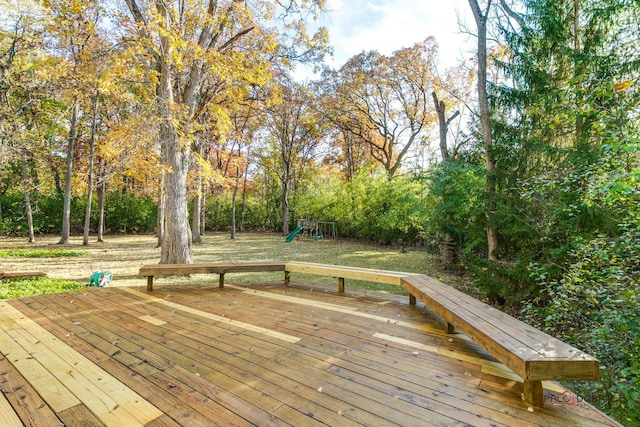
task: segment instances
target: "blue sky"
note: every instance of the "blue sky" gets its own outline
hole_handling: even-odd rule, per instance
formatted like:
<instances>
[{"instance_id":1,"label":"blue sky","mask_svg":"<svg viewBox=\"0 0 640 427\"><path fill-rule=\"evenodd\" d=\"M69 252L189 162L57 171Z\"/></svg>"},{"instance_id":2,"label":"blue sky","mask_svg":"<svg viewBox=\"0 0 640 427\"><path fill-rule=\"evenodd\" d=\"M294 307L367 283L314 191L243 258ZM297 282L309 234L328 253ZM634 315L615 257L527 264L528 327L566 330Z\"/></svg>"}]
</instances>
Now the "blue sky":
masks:
<instances>
[{"instance_id":1,"label":"blue sky","mask_svg":"<svg viewBox=\"0 0 640 427\"><path fill-rule=\"evenodd\" d=\"M465 34L460 34L458 17L464 21L473 24L473 20L467 0L328 0L328 13L318 24L328 27L330 40L334 50L334 58L326 61L333 68L339 68L351 57L363 51L376 50L387 55L398 49L409 46L430 36L434 36L440 46L440 69L455 65L459 58L468 58L473 56L473 48L475 41Z\"/></svg>"}]
</instances>

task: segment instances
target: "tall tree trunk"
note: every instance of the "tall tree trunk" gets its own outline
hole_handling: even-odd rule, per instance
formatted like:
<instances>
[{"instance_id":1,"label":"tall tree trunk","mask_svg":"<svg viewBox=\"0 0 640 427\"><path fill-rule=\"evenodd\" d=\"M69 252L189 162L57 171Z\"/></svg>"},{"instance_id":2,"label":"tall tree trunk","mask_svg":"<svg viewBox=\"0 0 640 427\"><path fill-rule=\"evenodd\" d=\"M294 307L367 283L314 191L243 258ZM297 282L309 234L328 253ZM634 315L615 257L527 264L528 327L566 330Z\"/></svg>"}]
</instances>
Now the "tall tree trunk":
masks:
<instances>
[{"instance_id":1,"label":"tall tree trunk","mask_svg":"<svg viewBox=\"0 0 640 427\"><path fill-rule=\"evenodd\" d=\"M158 248L162 247L165 231L165 212L166 200L164 188L165 184L165 172L162 170L160 184L158 190L158 196L157 219L157 246Z\"/></svg>"},{"instance_id":2,"label":"tall tree trunk","mask_svg":"<svg viewBox=\"0 0 640 427\"><path fill-rule=\"evenodd\" d=\"M478 69L477 86L480 112L481 132L483 139L485 151L486 183L487 209L487 241L488 251L487 256L489 260L496 260L495 252L498 247L498 232L495 225L496 209L496 203L495 198L496 194L494 170L495 172L495 158L493 152L493 146L491 122L491 114L488 101L487 82L487 21L492 1L488 0L486 8L484 12L481 10L477 0L468 0L476 22L478 34L477 47Z\"/></svg>"},{"instance_id":3,"label":"tall tree trunk","mask_svg":"<svg viewBox=\"0 0 640 427\"><path fill-rule=\"evenodd\" d=\"M282 185L283 185L282 194L282 231L285 236L290 232L289 227L289 215L290 215L288 199L289 193L289 184L288 179L284 179Z\"/></svg>"},{"instance_id":4,"label":"tall tree trunk","mask_svg":"<svg viewBox=\"0 0 640 427\"><path fill-rule=\"evenodd\" d=\"M28 228L29 243L35 243L35 237L33 224L32 207L31 207L29 191L30 191L29 180L26 164L27 162L27 157L24 148L21 153L21 167L23 186L23 192L25 204L25 209L27 218Z\"/></svg>"},{"instance_id":5,"label":"tall tree trunk","mask_svg":"<svg viewBox=\"0 0 640 427\"><path fill-rule=\"evenodd\" d=\"M457 111L448 119L446 119L446 107L444 101L439 100L435 91L431 93L434 103L435 108L438 116L439 130L439 143L442 159L444 162L448 159L450 154L448 149L447 138L448 131L448 127L453 120L459 115L459 111Z\"/></svg>"},{"instance_id":6,"label":"tall tree trunk","mask_svg":"<svg viewBox=\"0 0 640 427\"><path fill-rule=\"evenodd\" d=\"M202 206L201 202L202 198L201 193L201 182L198 182L197 185L199 188L193 200L193 211L191 221L191 225L192 243L202 243L202 234L200 230L201 222L201 214ZM201 181L199 178L198 181Z\"/></svg>"},{"instance_id":7,"label":"tall tree trunk","mask_svg":"<svg viewBox=\"0 0 640 427\"><path fill-rule=\"evenodd\" d=\"M57 195L58 194L62 194L63 192L60 179L60 173L59 168L55 165L53 165L52 168L54 183Z\"/></svg>"},{"instance_id":8,"label":"tall tree trunk","mask_svg":"<svg viewBox=\"0 0 640 427\"><path fill-rule=\"evenodd\" d=\"M93 190L93 183L94 179L93 175L94 163L95 141L97 116L98 94L97 90L92 103L92 123L89 150L89 163L86 207L85 212L83 236L83 246L88 246L89 244L90 221Z\"/></svg>"},{"instance_id":9,"label":"tall tree trunk","mask_svg":"<svg viewBox=\"0 0 640 427\"><path fill-rule=\"evenodd\" d=\"M99 185L97 186L98 206L99 211L98 218L97 242L104 242L104 227L105 229L104 220L105 202L106 182L106 178L102 173L99 179Z\"/></svg>"},{"instance_id":10,"label":"tall tree trunk","mask_svg":"<svg viewBox=\"0 0 640 427\"><path fill-rule=\"evenodd\" d=\"M435 91L431 93L438 116L439 128L439 144L443 163L449 160L450 154L448 148L447 139L448 127L451 122L459 113L457 110L449 119L446 119L446 107L444 101L439 100ZM456 260L456 253L457 249L454 243L453 238L450 233L445 233L443 239L441 247L441 262L447 266L454 264Z\"/></svg>"},{"instance_id":11,"label":"tall tree trunk","mask_svg":"<svg viewBox=\"0 0 640 427\"><path fill-rule=\"evenodd\" d=\"M193 243L202 243L202 236L200 228L201 222L202 198L202 186L203 188L202 169L198 160L195 161L196 187L195 196L193 202L192 222L191 229ZM202 157L203 153L203 143L197 143L198 156Z\"/></svg>"},{"instance_id":12,"label":"tall tree trunk","mask_svg":"<svg viewBox=\"0 0 640 427\"><path fill-rule=\"evenodd\" d=\"M248 177L249 161L249 149L247 155L246 165L243 174L243 181L241 197L241 208L239 227L240 232L244 232L244 223L246 208L246 189Z\"/></svg>"},{"instance_id":13,"label":"tall tree trunk","mask_svg":"<svg viewBox=\"0 0 640 427\"><path fill-rule=\"evenodd\" d=\"M162 42L165 53L165 58L161 65L159 88L160 97L159 102L159 111L161 120L159 135L163 150L163 162L166 167L164 188L165 198L165 229L163 234L160 264L166 264L193 263L192 240L188 214L187 175L191 154L189 148L184 146L180 143L174 121L173 71L169 63L171 56L171 41L165 37Z\"/></svg>"},{"instance_id":14,"label":"tall tree trunk","mask_svg":"<svg viewBox=\"0 0 640 427\"><path fill-rule=\"evenodd\" d=\"M573 46L574 50L573 55L575 59L574 72L574 77L576 82L582 81L581 80L584 68L583 61L580 54L581 47L580 38L580 17L579 0L574 0L573 11L573 21L574 41ZM576 128L575 137L575 145L578 147L585 142L582 136L583 122L583 118L581 112L581 103L583 99L577 95L575 98L575 107L576 115L575 124Z\"/></svg>"},{"instance_id":15,"label":"tall tree trunk","mask_svg":"<svg viewBox=\"0 0 640 427\"><path fill-rule=\"evenodd\" d=\"M239 169L237 166L236 169L235 184L232 196L232 202L231 223L232 221L231 228L231 239L236 239L236 203L239 184Z\"/></svg>"},{"instance_id":16,"label":"tall tree trunk","mask_svg":"<svg viewBox=\"0 0 640 427\"><path fill-rule=\"evenodd\" d=\"M202 188L201 201L200 224L200 233L202 236L205 234L206 220L206 196L207 190L208 188L206 184L203 184Z\"/></svg>"},{"instance_id":17,"label":"tall tree trunk","mask_svg":"<svg viewBox=\"0 0 640 427\"><path fill-rule=\"evenodd\" d=\"M68 244L70 236L70 215L72 175L73 171L73 157L77 135L78 104L75 100L72 109L70 126L67 150L64 197L62 217L62 221L61 238L58 244Z\"/></svg>"},{"instance_id":18,"label":"tall tree trunk","mask_svg":"<svg viewBox=\"0 0 640 427\"><path fill-rule=\"evenodd\" d=\"M160 135L162 142L166 147L167 155L165 161L169 169L166 173L164 190L165 194L165 229L163 234L161 256L160 263L165 264L193 263L192 246L192 239L187 206L188 201L187 188L187 174L190 157L189 151L179 147L179 143L176 131L172 124L164 122L161 126Z\"/></svg>"}]
</instances>

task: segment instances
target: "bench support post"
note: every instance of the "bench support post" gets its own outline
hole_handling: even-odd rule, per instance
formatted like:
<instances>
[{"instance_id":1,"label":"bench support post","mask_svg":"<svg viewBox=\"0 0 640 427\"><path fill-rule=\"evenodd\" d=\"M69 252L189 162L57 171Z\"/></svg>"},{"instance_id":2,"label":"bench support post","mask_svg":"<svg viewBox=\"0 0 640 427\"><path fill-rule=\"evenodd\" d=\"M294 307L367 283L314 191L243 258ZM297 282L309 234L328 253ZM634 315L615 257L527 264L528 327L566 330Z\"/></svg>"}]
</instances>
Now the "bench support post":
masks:
<instances>
[{"instance_id":1,"label":"bench support post","mask_svg":"<svg viewBox=\"0 0 640 427\"><path fill-rule=\"evenodd\" d=\"M542 382L540 381L524 380L523 386L524 390L523 394L524 394L525 401L533 406L540 407L544 407L544 395L543 391Z\"/></svg>"},{"instance_id":2,"label":"bench support post","mask_svg":"<svg viewBox=\"0 0 640 427\"><path fill-rule=\"evenodd\" d=\"M454 325L450 323L445 320L444 325L444 332L447 334L453 334L455 333L455 329Z\"/></svg>"},{"instance_id":3,"label":"bench support post","mask_svg":"<svg viewBox=\"0 0 640 427\"><path fill-rule=\"evenodd\" d=\"M223 288L224 286L224 273L219 273L219 288Z\"/></svg>"},{"instance_id":4,"label":"bench support post","mask_svg":"<svg viewBox=\"0 0 640 427\"><path fill-rule=\"evenodd\" d=\"M338 292L340 293L344 293L345 287L345 279L343 278L338 278Z\"/></svg>"},{"instance_id":5,"label":"bench support post","mask_svg":"<svg viewBox=\"0 0 640 427\"><path fill-rule=\"evenodd\" d=\"M409 297L409 301L410 305L416 305L416 297L412 294L410 294Z\"/></svg>"},{"instance_id":6,"label":"bench support post","mask_svg":"<svg viewBox=\"0 0 640 427\"><path fill-rule=\"evenodd\" d=\"M153 289L153 276L147 276L147 291L152 291Z\"/></svg>"},{"instance_id":7,"label":"bench support post","mask_svg":"<svg viewBox=\"0 0 640 427\"><path fill-rule=\"evenodd\" d=\"M290 271L286 271L285 269L284 276L284 286L288 287L290 284Z\"/></svg>"}]
</instances>

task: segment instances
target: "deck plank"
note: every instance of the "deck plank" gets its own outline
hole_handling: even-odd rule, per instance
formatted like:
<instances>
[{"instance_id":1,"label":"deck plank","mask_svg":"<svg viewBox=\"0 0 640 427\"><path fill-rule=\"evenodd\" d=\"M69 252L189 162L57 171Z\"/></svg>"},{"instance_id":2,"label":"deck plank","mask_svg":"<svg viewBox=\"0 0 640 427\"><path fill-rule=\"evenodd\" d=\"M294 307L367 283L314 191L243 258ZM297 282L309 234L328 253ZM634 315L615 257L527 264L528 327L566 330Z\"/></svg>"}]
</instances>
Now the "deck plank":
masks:
<instances>
[{"instance_id":1,"label":"deck plank","mask_svg":"<svg viewBox=\"0 0 640 427\"><path fill-rule=\"evenodd\" d=\"M317 329L323 334L325 333L329 336L323 338L323 348L327 347L326 343L331 339L334 340L342 340L346 349L352 349L354 346L356 341L350 338L345 338L344 331L340 332L339 329L340 322L336 322L334 317L327 317L325 326L321 322ZM213 304L212 300L218 305L229 307L239 307L231 301L238 299L238 296L225 291L224 293L220 294L211 300L202 300L198 299L199 306L204 310L208 304ZM410 377L420 377L419 366L414 366L407 374L403 381L410 381ZM451 402L461 398L466 393L462 389L458 395L446 395L442 391L442 398ZM513 401L517 404L519 408L527 409L527 405L519 399L520 390L518 393L513 395ZM299 325L302 323L301 319L295 318L297 319L289 319L285 322L281 322L282 327L287 327L284 325ZM359 331L355 333L355 336L360 336L364 324L354 324L353 319L351 319L350 326L353 326ZM381 367L381 371L392 369L398 370L402 368L396 364L385 367ZM249 320L249 316L256 313L256 305L252 304L251 307L251 313L247 313L246 320ZM314 322L320 321L317 309L313 315ZM427 366L434 366L434 362L430 360L422 364L422 367ZM261 312L261 314L265 314L264 318L273 318L275 312L270 314L268 313ZM303 346L310 341L308 336L298 344ZM327 332L325 328L331 328L330 324L335 326L337 331ZM287 314L292 312L292 304L287 304ZM495 411L500 411L504 410L504 405L497 407ZM384 345L380 345L376 351L384 351ZM390 319L396 317L395 315L381 318L385 319ZM308 315L310 313L308 309L303 309L303 312ZM405 357L412 352L410 351L405 351L404 356ZM369 375L379 375L374 371L369 373ZM287 303L291 302L295 299L286 299ZM383 324L387 326L390 322L384 321ZM172 295L178 298L178 294L166 294L168 295ZM225 297L228 297L229 302L224 302ZM234 289L233 287L228 286L227 290ZM282 292L281 288L273 292ZM217 304L219 300L223 300L221 304ZM474 402L469 406L472 410ZM399 381L399 387L402 387L402 383ZM561 424L558 425L572 425L571 423L567 424ZM180 296L185 295L181 291ZM162 295L162 292L155 294ZM254 292L248 292L249 295ZM226 315L230 315L229 311ZM448 382L450 381L447 377ZM448 389L449 385L446 386ZM194 294L194 299L196 298Z\"/></svg>"},{"instance_id":2,"label":"deck plank","mask_svg":"<svg viewBox=\"0 0 640 427\"><path fill-rule=\"evenodd\" d=\"M269 413L280 407L282 403L261 391L246 386L243 382L246 378L243 372L234 378L219 360L214 360L210 353L216 348L205 348L202 353L195 354L189 350L186 343L169 341L170 338L181 339L181 334L173 336L164 332L164 328L154 328L142 322L136 323L138 313L129 314L125 308L115 316L105 312L99 316L111 325L111 329L117 333L120 339L133 340L139 345L139 349L131 353L147 364L153 366L159 371L168 373L180 368L175 380L169 380L163 384L178 384L178 378L190 378L190 384L202 378L220 386L215 389L215 397L226 402L238 414L250 413L251 418L255 422L269 417ZM74 304L89 309L82 298L76 298ZM233 420L228 419L220 425L238 425L238 420ZM92 333L99 333L101 325L92 329ZM94 301L96 309L103 304L99 301ZM256 411L256 407L263 408L265 412L261 413ZM136 333L144 332L145 337L135 336ZM161 333L155 332L151 329L161 329ZM234 390L234 394L225 392L225 390ZM118 298L110 297L109 302ZM173 311L176 305L171 305ZM250 407L254 411L247 411ZM220 413L220 420L224 415ZM142 330L147 327L151 330ZM224 407L218 410L223 411Z\"/></svg>"},{"instance_id":3,"label":"deck plank","mask_svg":"<svg viewBox=\"0 0 640 427\"><path fill-rule=\"evenodd\" d=\"M146 345L151 349L155 342L131 332L131 330L116 325L127 321L101 310L101 304L95 305L87 304L83 297L79 296L74 299L74 306L87 311L92 311L94 315L89 319L85 319L82 323L89 333L84 338L97 344L95 339L109 329L111 330L102 342L111 348L110 353L114 358L119 359L124 355L129 368L144 376L151 386L146 393L159 393L158 399L148 395L154 401L161 403L166 400L170 402L175 400L176 403L193 401L195 405L179 408L179 412L171 411L177 419L188 420L190 425L213 425L212 420L219 421L222 426L229 425L240 426L250 424L221 405L211 400L212 394L203 393L180 380L186 377L186 372L180 372L178 376L172 376L170 372L171 364L165 361L154 363L161 358L145 348ZM63 311L72 310L72 306L67 306L64 301L57 301ZM135 325L131 327L139 333L144 331ZM121 345L128 349L128 353L119 351ZM121 375L120 380L126 379L127 370ZM185 414L196 415L195 419L185 416ZM203 420L199 420L200 416L204 416Z\"/></svg>"},{"instance_id":4,"label":"deck plank","mask_svg":"<svg viewBox=\"0 0 640 427\"><path fill-rule=\"evenodd\" d=\"M24 425L16 412L7 398L4 393L0 393L0 425L7 427L23 427Z\"/></svg>"},{"instance_id":5,"label":"deck plank","mask_svg":"<svg viewBox=\"0 0 640 427\"><path fill-rule=\"evenodd\" d=\"M350 351L349 356L336 363L344 369L351 369L365 374L372 377L378 377L388 372L394 372L393 376L387 377L384 383L394 383L399 390L405 390L409 385L418 384L422 387L429 384L429 390L422 390L421 395L431 396L435 394L434 398L439 399L444 403L456 402L457 406L464 407L475 417L481 414L488 419L500 419L502 413L507 411L509 407L527 410L527 405L519 399L519 392L512 395L513 399L510 403L500 402L495 406L495 398L486 392L482 392L470 398L468 391L469 383L475 383L474 388L479 388L479 381L465 374L474 370L467 364L458 374L468 381L457 384L460 388L456 390L456 380L451 377L451 370L443 370L429 378L425 376L431 371L424 371L424 366L428 366L432 369L438 367L438 363L433 359L425 360L425 355L421 354L417 357L412 357L406 362L407 355L412 353L411 349L396 352L395 357L379 357L383 353L392 356L390 347L383 344L372 343L373 348L369 352L356 349ZM526 425L525 421L521 418L515 420L511 419L506 425ZM345 341L346 348L352 348L353 342ZM399 365L396 361L405 357L405 362ZM332 337L344 337L343 334L333 333ZM527 419L529 415L527 411L520 414ZM299 344L304 345L310 342L306 339ZM557 425L573 425L573 423L558 423ZM475 357L473 362L477 363L482 360ZM318 320L318 316L314 316L314 320ZM396 332L401 328L394 328ZM356 363L349 363L353 359ZM320 330L325 331L323 326Z\"/></svg>"},{"instance_id":6,"label":"deck plank","mask_svg":"<svg viewBox=\"0 0 640 427\"><path fill-rule=\"evenodd\" d=\"M23 314L12 306L8 305L3 308L3 316L12 316L18 327L13 332L22 339L22 344L32 357L42 364L50 373L60 381L65 383L68 389L100 419L109 425L117 425L124 422L131 426L144 424L162 415L160 411L98 366L94 364L82 355Z\"/></svg>"},{"instance_id":7,"label":"deck plank","mask_svg":"<svg viewBox=\"0 0 640 427\"><path fill-rule=\"evenodd\" d=\"M233 331L224 330L219 332L217 338L221 338L220 334L228 335L212 346L210 339L212 335L205 330L207 324L198 324L197 333L186 329L193 324L189 323L182 329L177 329L173 335L165 334L165 345L170 348L181 348L184 355L200 362L198 374L203 377L214 374L214 381L228 388L233 386L228 381L244 382L248 378L252 378L252 384L263 395L279 396L281 403L295 403L296 412L289 412L293 418L285 420L292 425L299 425L300 413L313 414L313 419L309 419L307 414L305 424L311 425L315 418L334 424L339 420L341 425L349 425L347 421L336 415L343 403L340 399L332 399L327 395L319 394L316 387L304 387L300 382L265 367L267 364L277 365L278 355L283 352L282 343L274 344L278 350L273 354L274 360L257 356L252 347L241 348L225 347L223 343L236 341L241 335ZM377 419L362 411L351 410L350 415L357 417L364 423L375 423ZM208 371L219 366L224 368L224 376ZM283 414L284 408L280 407L272 413ZM162 363L162 360L154 360L153 363ZM322 402L322 407L318 406L318 402ZM264 337L259 334L255 337ZM183 364L196 362L183 362ZM237 384L235 389L239 392ZM265 339L272 338L268 335ZM195 313L191 309L190 314Z\"/></svg>"},{"instance_id":8,"label":"deck plank","mask_svg":"<svg viewBox=\"0 0 640 427\"><path fill-rule=\"evenodd\" d=\"M0 347L3 353L14 366L49 404L55 412L59 412L81 403L79 399L59 380L55 377L36 359L29 354L29 351L19 344L16 334L20 329L16 324L9 314L11 307L7 302L0 302Z\"/></svg>"},{"instance_id":9,"label":"deck plank","mask_svg":"<svg viewBox=\"0 0 640 427\"><path fill-rule=\"evenodd\" d=\"M86 406L81 404L67 409L58 414L63 425L68 426L78 425L83 426L105 426L105 424L90 411Z\"/></svg>"},{"instance_id":10,"label":"deck plank","mask_svg":"<svg viewBox=\"0 0 640 427\"><path fill-rule=\"evenodd\" d=\"M18 425L36 426L43 425L54 425L60 421L55 413L42 399L38 393L25 378L6 357L0 355L0 387L4 396L10 406L10 410L22 421ZM12 416L4 416L1 425L12 425L10 420Z\"/></svg>"}]
</instances>

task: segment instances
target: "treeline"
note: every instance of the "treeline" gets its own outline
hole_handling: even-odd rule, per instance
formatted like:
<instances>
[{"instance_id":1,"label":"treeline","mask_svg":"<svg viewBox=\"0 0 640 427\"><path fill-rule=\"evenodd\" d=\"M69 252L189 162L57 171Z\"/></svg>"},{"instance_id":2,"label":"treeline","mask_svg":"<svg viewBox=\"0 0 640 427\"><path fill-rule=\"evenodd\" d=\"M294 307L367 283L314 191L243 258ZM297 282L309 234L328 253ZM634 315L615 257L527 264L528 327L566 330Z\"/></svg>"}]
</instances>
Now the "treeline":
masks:
<instances>
[{"instance_id":1,"label":"treeline","mask_svg":"<svg viewBox=\"0 0 640 427\"><path fill-rule=\"evenodd\" d=\"M365 174L347 183L334 179L326 186L308 189L294 195L291 201L291 220L295 225L299 219L310 219L335 223L338 237L359 239L380 244L423 245L430 202L425 180L417 178L399 179L389 183L384 175L376 176ZM112 191L106 194L104 214L104 234L128 233L156 233L158 201L151 197ZM269 192L246 195L238 204L236 212L236 223L239 231L257 231L278 232L282 231L281 198L276 187ZM34 230L38 234L58 234L61 226L60 212L63 204L63 194L56 193L49 195L36 195L32 198ZM22 194L15 192L0 196L0 235L28 235ZM231 194L225 193L206 198L202 231L231 232L233 205ZM71 198L71 229L73 234L83 234L85 195ZM96 200L93 200L91 233L96 234L99 212Z\"/></svg>"}]
</instances>

